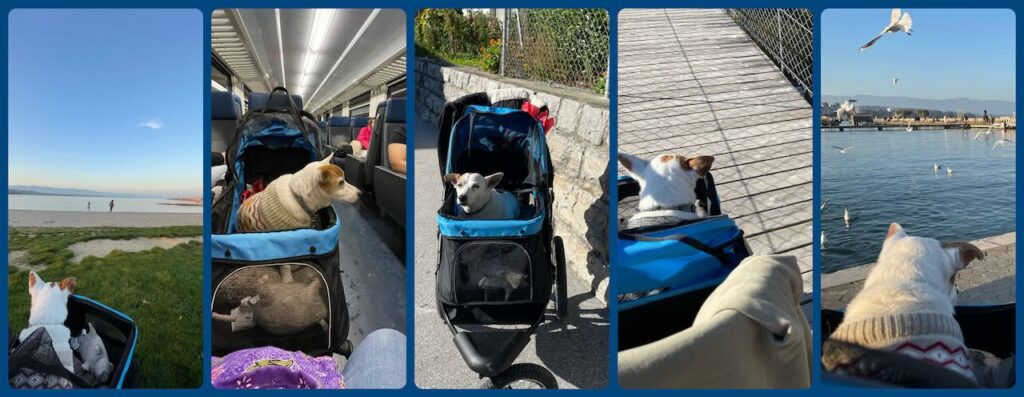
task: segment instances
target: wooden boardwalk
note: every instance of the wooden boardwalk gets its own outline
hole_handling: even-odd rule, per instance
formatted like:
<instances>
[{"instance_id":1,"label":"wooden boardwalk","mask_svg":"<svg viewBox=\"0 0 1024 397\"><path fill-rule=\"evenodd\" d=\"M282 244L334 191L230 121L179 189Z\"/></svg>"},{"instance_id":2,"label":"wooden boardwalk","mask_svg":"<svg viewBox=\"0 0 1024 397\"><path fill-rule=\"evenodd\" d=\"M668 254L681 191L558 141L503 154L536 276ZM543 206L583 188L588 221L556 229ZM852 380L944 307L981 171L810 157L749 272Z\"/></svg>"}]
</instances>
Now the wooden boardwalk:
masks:
<instances>
[{"instance_id":1,"label":"wooden boardwalk","mask_svg":"<svg viewBox=\"0 0 1024 397\"><path fill-rule=\"evenodd\" d=\"M778 69L722 9L677 9L673 10L624 10L619 14L618 89L618 151L649 158L664 153L716 156L713 170L724 212L735 218L745 232L755 254L785 253L797 256L804 275L804 291L809 294L813 288L812 257L812 111L810 106ZM627 217L635 210L636 201L623 201L619 208L620 218Z\"/></svg>"}]
</instances>

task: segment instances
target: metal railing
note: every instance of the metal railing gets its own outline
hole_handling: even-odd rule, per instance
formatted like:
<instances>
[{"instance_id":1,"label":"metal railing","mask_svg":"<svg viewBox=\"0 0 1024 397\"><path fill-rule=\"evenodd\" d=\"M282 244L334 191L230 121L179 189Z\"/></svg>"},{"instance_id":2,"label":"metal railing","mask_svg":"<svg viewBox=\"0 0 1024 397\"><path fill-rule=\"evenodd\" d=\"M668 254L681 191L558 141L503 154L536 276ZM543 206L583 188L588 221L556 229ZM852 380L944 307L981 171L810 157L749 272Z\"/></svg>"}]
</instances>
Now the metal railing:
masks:
<instances>
[{"instance_id":1,"label":"metal railing","mask_svg":"<svg viewBox=\"0 0 1024 397\"><path fill-rule=\"evenodd\" d=\"M417 12L415 24L418 56L434 57L454 64L473 67L500 75L585 89L598 94L606 94L609 59L610 32L608 11L601 9L430 9Z\"/></svg>"},{"instance_id":2,"label":"metal railing","mask_svg":"<svg viewBox=\"0 0 1024 397\"><path fill-rule=\"evenodd\" d=\"M727 13L780 69L783 73L803 95L811 103L813 89L813 37L812 14L808 9L728 9Z\"/></svg>"}]
</instances>

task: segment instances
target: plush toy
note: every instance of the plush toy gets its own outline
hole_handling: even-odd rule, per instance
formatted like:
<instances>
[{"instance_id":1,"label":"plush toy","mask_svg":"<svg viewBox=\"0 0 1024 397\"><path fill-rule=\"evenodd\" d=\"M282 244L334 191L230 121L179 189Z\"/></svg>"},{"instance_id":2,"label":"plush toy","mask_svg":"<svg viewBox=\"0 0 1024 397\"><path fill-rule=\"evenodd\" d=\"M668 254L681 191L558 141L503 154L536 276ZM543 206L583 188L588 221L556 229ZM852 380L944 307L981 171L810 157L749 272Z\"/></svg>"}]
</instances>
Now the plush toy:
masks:
<instances>
[{"instance_id":1,"label":"plush toy","mask_svg":"<svg viewBox=\"0 0 1024 397\"><path fill-rule=\"evenodd\" d=\"M327 318L327 305L321 290L323 283L320 278L312 278L307 282L298 282L294 276L291 265L281 265L280 269L281 277L280 282L270 281L270 277L264 276L260 281L257 289L260 299L253 308L255 321L257 325L269 333L276 335L292 335L302 331L315 324L319 324L325 331L328 327Z\"/></svg>"},{"instance_id":2,"label":"plush toy","mask_svg":"<svg viewBox=\"0 0 1024 397\"><path fill-rule=\"evenodd\" d=\"M237 332L249 329L255 327L253 306L259 302L260 298L259 295L248 297L243 298L238 306L232 309L228 315L214 312L212 315L214 320L219 321L230 322L232 332Z\"/></svg>"},{"instance_id":3,"label":"plush toy","mask_svg":"<svg viewBox=\"0 0 1024 397\"><path fill-rule=\"evenodd\" d=\"M75 350L81 358L81 369L92 375L101 383L107 382L113 370L113 364L109 361L106 349L101 338L96 331L92 323L88 323L88 330L83 330L80 336L74 338L77 347Z\"/></svg>"}]
</instances>

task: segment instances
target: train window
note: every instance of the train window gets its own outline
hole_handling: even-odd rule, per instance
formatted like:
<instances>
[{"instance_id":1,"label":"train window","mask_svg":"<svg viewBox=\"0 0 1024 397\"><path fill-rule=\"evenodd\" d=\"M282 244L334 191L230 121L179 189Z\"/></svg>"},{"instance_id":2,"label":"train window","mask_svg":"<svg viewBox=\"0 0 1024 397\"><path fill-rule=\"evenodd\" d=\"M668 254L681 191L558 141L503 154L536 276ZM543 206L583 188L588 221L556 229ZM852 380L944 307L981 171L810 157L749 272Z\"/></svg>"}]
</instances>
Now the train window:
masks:
<instances>
[{"instance_id":1,"label":"train window","mask_svg":"<svg viewBox=\"0 0 1024 397\"><path fill-rule=\"evenodd\" d=\"M387 98L402 98L406 97L406 78L407 77L403 76L388 84L387 91Z\"/></svg>"},{"instance_id":2,"label":"train window","mask_svg":"<svg viewBox=\"0 0 1024 397\"><path fill-rule=\"evenodd\" d=\"M231 75L227 67L220 62L214 56L211 69L211 85L215 90L224 91L231 91Z\"/></svg>"},{"instance_id":3,"label":"train window","mask_svg":"<svg viewBox=\"0 0 1024 397\"><path fill-rule=\"evenodd\" d=\"M350 100L349 109L349 116L354 117L365 117L370 115L370 101L371 95L370 90Z\"/></svg>"}]
</instances>

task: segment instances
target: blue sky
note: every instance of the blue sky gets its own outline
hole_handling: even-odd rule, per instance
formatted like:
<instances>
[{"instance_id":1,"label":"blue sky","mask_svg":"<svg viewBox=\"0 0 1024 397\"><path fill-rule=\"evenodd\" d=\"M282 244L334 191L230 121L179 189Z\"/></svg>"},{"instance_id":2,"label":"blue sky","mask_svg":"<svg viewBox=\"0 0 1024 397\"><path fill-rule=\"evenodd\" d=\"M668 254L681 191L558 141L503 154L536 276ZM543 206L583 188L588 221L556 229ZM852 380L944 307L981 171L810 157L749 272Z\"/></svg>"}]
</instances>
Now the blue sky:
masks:
<instances>
[{"instance_id":1,"label":"blue sky","mask_svg":"<svg viewBox=\"0 0 1024 397\"><path fill-rule=\"evenodd\" d=\"M1011 10L963 10L905 9L913 19L912 37L902 33L889 33L864 53L858 48L879 33L889 22L891 9L833 10L824 11L821 20L822 93L826 95L865 95L899 96L933 99L960 98L1015 101L1015 16ZM898 86L893 87L890 80L899 78Z\"/></svg>"},{"instance_id":2,"label":"blue sky","mask_svg":"<svg viewBox=\"0 0 1024 397\"><path fill-rule=\"evenodd\" d=\"M203 105L204 81L202 14L195 10L15 10L9 14L8 92L9 138L9 184L78 188L159 196L200 195L203 181Z\"/></svg>"}]
</instances>

